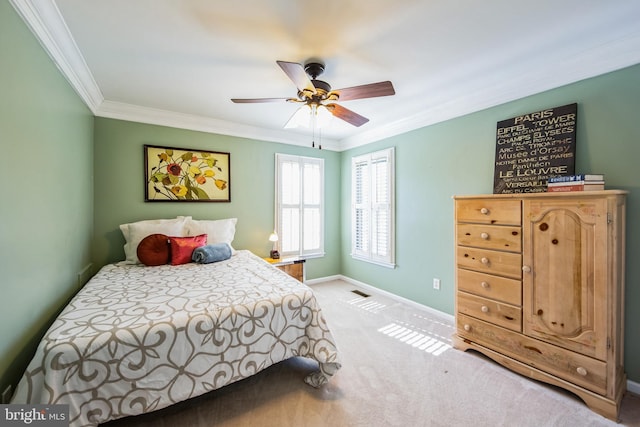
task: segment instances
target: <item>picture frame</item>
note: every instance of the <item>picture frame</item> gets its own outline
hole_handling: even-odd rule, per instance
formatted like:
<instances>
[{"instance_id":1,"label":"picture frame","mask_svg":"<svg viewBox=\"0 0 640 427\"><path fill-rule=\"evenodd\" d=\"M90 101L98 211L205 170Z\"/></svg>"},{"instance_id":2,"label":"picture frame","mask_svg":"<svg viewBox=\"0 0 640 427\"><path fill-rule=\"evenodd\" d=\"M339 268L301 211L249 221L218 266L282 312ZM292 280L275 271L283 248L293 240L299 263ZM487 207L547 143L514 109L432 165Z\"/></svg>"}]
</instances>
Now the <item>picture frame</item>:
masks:
<instances>
[{"instance_id":1,"label":"picture frame","mask_svg":"<svg viewBox=\"0 0 640 427\"><path fill-rule=\"evenodd\" d=\"M509 194L547 192L547 182L550 177L571 175L575 174L576 140L578 103L566 105L547 109L517 116L497 123L494 175L494 194Z\"/></svg>"},{"instance_id":2,"label":"picture frame","mask_svg":"<svg viewBox=\"0 0 640 427\"><path fill-rule=\"evenodd\" d=\"M145 202L231 202L230 177L230 153L197 149L178 148L150 145L144 145L144 168Z\"/></svg>"}]
</instances>

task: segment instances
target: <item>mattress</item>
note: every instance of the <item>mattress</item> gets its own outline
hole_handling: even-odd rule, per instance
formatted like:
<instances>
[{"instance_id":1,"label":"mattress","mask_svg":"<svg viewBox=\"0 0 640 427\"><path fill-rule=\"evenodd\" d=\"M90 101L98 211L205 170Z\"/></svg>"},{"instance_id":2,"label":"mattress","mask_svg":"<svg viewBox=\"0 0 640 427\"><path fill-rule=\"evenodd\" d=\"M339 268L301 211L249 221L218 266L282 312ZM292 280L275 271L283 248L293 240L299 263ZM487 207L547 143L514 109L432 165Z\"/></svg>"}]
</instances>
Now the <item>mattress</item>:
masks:
<instances>
[{"instance_id":1,"label":"mattress","mask_svg":"<svg viewBox=\"0 0 640 427\"><path fill-rule=\"evenodd\" d=\"M103 267L65 307L43 338L16 391L11 403L52 404L69 404L70 426L93 426L113 419L154 411L248 377L278 362L293 357L304 357L318 361L318 370L308 375L304 380L313 387L324 385L340 367L339 352L312 290L248 251L240 250L228 260L217 263L151 266L112 264Z\"/></svg>"}]
</instances>

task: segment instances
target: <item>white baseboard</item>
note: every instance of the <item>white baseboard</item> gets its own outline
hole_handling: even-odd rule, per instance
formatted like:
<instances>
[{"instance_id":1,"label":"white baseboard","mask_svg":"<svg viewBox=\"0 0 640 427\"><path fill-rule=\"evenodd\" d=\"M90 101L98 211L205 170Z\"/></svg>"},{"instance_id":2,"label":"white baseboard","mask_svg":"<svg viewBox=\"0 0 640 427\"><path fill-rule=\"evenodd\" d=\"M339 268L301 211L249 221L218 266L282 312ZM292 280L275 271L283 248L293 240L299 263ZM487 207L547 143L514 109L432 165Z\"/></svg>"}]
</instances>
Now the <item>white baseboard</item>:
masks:
<instances>
[{"instance_id":1,"label":"white baseboard","mask_svg":"<svg viewBox=\"0 0 640 427\"><path fill-rule=\"evenodd\" d=\"M637 395L640 395L640 383L635 382L630 380L627 380L627 391Z\"/></svg>"},{"instance_id":2,"label":"white baseboard","mask_svg":"<svg viewBox=\"0 0 640 427\"><path fill-rule=\"evenodd\" d=\"M452 323L453 325L455 318L451 315L428 306L418 303L414 301L397 295L365 283L343 275L334 275L305 281L305 284L312 286L315 284L336 280L342 280L358 287L363 288L372 293L377 293L406 304L418 309L429 312L429 313L440 317Z\"/></svg>"},{"instance_id":3,"label":"white baseboard","mask_svg":"<svg viewBox=\"0 0 640 427\"><path fill-rule=\"evenodd\" d=\"M313 285L325 282L344 279L343 278L343 276L339 275L335 275L331 276L328 276L315 279L311 279L303 281L307 285L313 286Z\"/></svg>"},{"instance_id":4,"label":"white baseboard","mask_svg":"<svg viewBox=\"0 0 640 427\"><path fill-rule=\"evenodd\" d=\"M351 284L368 290L369 292L381 294L392 299L402 302L416 308L426 311L430 313L444 318L452 323L455 321L455 317L449 314L440 311L433 308L416 302L389 292L351 278L343 275L334 275L321 278L305 281L305 284L312 286L312 285L335 280L342 280ZM640 396L640 383L638 383L627 379L627 391Z\"/></svg>"}]
</instances>

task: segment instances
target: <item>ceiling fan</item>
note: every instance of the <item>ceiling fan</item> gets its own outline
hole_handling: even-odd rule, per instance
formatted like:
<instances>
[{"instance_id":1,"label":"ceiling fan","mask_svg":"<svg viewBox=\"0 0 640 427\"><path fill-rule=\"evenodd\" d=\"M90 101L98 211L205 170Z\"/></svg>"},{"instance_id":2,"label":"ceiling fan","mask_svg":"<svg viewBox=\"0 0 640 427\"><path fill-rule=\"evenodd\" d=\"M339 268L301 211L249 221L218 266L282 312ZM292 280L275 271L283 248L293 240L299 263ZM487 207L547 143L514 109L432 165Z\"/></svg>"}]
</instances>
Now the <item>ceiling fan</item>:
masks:
<instances>
[{"instance_id":1,"label":"ceiling fan","mask_svg":"<svg viewBox=\"0 0 640 427\"><path fill-rule=\"evenodd\" d=\"M321 105L332 115L357 127L361 126L369 121L369 119L334 102L394 95L395 91L391 82L386 81L333 90L327 82L316 79L325 71L325 65L317 60L312 60L304 65L297 63L277 60L277 63L299 90L296 98L265 98L243 99L230 99L235 103L259 103L284 101L303 104L302 107L309 107L310 112L319 112ZM288 123L296 117L295 113Z\"/></svg>"}]
</instances>

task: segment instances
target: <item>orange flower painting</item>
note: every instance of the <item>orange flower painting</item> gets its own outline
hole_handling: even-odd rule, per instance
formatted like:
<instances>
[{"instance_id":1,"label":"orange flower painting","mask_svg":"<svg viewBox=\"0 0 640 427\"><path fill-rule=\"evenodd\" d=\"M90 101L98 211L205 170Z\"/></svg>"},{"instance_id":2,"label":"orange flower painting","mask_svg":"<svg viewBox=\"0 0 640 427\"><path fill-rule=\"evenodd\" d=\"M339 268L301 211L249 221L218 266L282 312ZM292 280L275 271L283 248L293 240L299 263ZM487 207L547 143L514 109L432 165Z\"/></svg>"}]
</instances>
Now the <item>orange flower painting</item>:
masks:
<instances>
[{"instance_id":1,"label":"orange flower painting","mask_svg":"<svg viewBox=\"0 0 640 427\"><path fill-rule=\"evenodd\" d=\"M145 201L217 202L230 202L230 153L174 148L144 145L145 171Z\"/></svg>"}]
</instances>

